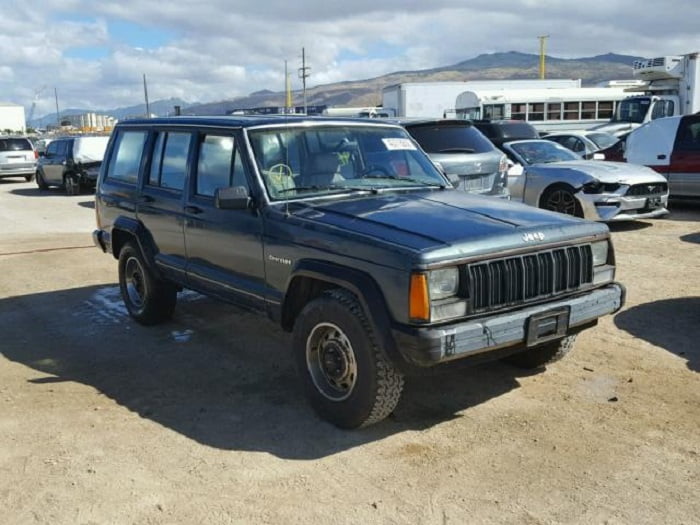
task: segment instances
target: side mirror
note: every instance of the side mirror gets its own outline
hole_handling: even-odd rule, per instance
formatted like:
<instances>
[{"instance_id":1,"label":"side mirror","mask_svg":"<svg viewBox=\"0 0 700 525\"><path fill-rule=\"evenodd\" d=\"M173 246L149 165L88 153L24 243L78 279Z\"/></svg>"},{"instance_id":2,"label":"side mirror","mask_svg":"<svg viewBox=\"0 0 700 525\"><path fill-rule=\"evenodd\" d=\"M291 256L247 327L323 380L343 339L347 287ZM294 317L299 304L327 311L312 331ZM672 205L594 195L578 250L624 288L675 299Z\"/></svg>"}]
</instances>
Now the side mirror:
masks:
<instances>
[{"instance_id":1,"label":"side mirror","mask_svg":"<svg viewBox=\"0 0 700 525\"><path fill-rule=\"evenodd\" d=\"M595 160L605 160L605 154L601 153L593 153L592 159Z\"/></svg>"},{"instance_id":2,"label":"side mirror","mask_svg":"<svg viewBox=\"0 0 700 525\"><path fill-rule=\"evenodd\" d=\"M237 186L233 187L219 188L215 191L215 206L219 209L225 209L238 210L247 209L250 207L251 201L247 188L243 186Z\"/></svg>"}]
</instances>

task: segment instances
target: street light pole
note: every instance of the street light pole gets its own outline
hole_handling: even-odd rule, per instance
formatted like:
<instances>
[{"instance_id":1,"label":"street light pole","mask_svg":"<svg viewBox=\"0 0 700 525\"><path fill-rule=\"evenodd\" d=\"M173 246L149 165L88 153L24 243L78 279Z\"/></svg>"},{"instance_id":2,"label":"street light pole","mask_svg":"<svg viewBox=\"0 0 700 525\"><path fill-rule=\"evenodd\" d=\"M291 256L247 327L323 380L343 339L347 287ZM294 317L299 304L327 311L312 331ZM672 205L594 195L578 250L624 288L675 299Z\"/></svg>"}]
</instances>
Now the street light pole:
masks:
<instances>
[{"instance_id":1,"label":"street light pole","mask_svg":"<svg viewBox=\"0 0 700 525\"><path fill-rule=\"evenodd\" d=\"M302 48L302 66L299 70L299 76L302 80L303 92L303 102L304 114L307 114L307 107L306 84L306 80L310 75L309 70L311 68L306 66L305 57L305 50L306 49Z\"/></svg>"}]
</instances>

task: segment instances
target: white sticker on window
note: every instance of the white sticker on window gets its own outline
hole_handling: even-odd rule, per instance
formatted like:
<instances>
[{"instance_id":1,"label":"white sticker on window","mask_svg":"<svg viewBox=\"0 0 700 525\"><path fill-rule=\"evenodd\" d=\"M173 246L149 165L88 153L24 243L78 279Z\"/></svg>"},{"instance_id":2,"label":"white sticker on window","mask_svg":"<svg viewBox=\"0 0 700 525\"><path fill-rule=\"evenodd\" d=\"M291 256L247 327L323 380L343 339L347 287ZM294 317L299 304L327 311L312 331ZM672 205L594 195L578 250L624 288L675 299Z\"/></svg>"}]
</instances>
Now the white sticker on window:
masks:
<instances>
[{"instance_id":1,"label":"white sticker on window","mask_svg":"<svg viewBox=\"0 0 700 525\"><path fill-rule=\"evenodd\" d=\"M404 138L383 138L382 140L387 149L391 151L396 150L416 150L416 146L410 139Z\"/></svg>"}]
</instances>

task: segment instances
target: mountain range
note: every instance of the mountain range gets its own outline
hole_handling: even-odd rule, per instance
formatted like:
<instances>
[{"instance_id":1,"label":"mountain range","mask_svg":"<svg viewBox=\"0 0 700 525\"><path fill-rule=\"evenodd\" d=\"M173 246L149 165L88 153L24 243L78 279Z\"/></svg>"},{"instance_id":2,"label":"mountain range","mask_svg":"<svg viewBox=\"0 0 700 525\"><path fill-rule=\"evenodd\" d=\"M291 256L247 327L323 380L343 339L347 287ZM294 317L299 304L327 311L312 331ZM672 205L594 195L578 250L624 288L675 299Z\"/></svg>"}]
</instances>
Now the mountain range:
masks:
<instances>
[{"instance_id":1,"label":"mountain range","mask_svg":"<svg viewBox=\"0 0 700 525\"><path fill-rule=\"evenodd\" d=\"M307 88L306 93L307 104L347 107L381 105L383 87L408 82L525 79L539 79L540 55L512 52L484 54L451 65L416 71L398 71L370 79L340 82ZM565 59L547 56L545 61L547 78L581 79L583 86L591 86L610 80L632 78L632 63L641 57L610 53L591 57ZM159 116L173 115L175 106L180 106L184 115L222 115L235 109L284 105L285 95L283 91L262 90L233 99L189 105L182 100L173 98L149 103L150 112ZM61 111L62 115L79 114L91 111L110 115L118 119L145 114L145 103L128 107L108 110L84 109L68 109ZM42 127L55 122L57 116L50 114L27 123L31 127ZM294 105L302 105L303 94L300 89L292 92Z\"/></svg>"}]
</instances>

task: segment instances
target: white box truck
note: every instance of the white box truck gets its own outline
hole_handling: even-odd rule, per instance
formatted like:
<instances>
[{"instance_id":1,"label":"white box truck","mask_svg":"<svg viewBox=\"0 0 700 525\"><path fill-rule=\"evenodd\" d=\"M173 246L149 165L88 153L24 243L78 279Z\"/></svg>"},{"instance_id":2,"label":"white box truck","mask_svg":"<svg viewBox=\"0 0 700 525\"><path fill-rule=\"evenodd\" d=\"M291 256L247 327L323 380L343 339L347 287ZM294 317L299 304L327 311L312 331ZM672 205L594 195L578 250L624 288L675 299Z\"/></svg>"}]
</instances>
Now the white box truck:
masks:
<instances>
[{"instance_id":1,"label":"white box truck","mask_svg":"<svg viewBox=\"0 0 700 525\"><path fill-rule=\"evenodd\" d=\"M697 52L682 55L661 57L640 60L633 62L633 76L644 81L642 85L631 88L634 92L640 92L621 101L611 122L595 128L621 136L625 135L643 123L663 117L694 114L700 111L700 65Z\"/></svg>"}]
</instances>

